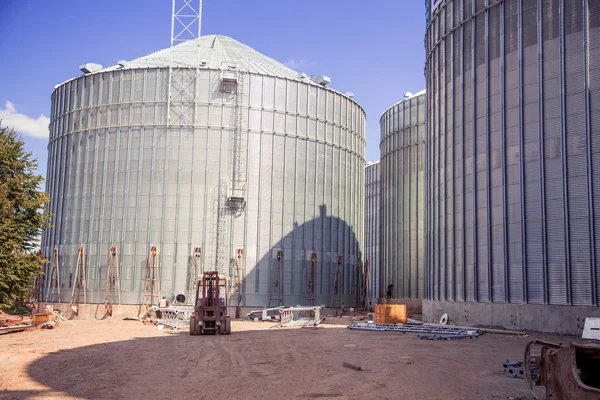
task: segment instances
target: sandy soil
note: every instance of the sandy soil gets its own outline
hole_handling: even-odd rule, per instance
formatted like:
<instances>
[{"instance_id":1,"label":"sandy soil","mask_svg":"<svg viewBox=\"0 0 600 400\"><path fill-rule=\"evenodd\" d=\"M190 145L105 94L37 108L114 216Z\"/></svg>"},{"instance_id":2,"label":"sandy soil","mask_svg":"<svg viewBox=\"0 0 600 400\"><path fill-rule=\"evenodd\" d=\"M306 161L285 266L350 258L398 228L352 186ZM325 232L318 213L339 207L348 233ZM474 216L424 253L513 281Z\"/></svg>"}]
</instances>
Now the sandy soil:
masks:
<instances>
[{"instance_id":1,"label":"sandy soil","mask_svg":"<svg viewBox=\"0 0 600 400\"><path fill-rule=\"evenodd\" d=\"M502 363L505 359L522 360L524 345L534 337L514 337L488 334L476 339L445 341L418 340L413 334L406 334L350 331L345 326L326 324L318 328L278 328L269 323L234 321L232 336L189 336L187 331L158 330L156 326L114 319L110 320L79 320L74 327L63 322L53 330L33 330L0 336L0 398L17 399L44 398L123 399L187 399L331 399L529 399L525 381L504 376ZM358 365L364 369L359 372L342 366L343 361Z\"/></svg>"}]
</instances>

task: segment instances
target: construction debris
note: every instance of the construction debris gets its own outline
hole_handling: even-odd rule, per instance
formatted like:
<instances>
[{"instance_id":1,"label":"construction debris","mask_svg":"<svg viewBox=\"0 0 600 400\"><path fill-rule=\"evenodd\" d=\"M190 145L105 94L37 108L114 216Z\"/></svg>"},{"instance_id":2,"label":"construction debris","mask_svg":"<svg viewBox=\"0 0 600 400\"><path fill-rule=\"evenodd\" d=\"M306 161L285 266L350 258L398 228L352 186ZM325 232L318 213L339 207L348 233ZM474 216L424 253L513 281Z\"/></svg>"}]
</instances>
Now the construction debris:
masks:
<instances>
[{"instance_id":1,"label":"construction debris","mask_svg":"<svg viewBox=\"0 0 600 400\"><path fill-rule=\"evenodd\" d=\"M501 334L517 336L528 336L528 332L517 331L498 329L487 328L481 327L473 327L450 325L444 325L429 323L424 323L423 326L434 327L444 327L442 328L450 327L460 329L472 330L476 330L480 332L480 333Z\"/></svg>"},{"instance_id":2,"label":"construction debris","mask_svg":"<svg viewBox=\"0 0 600 400\"><path fill-rule=\"evenodd\" d=\"M167 326L174 330L189 327L190 316L193 314L194 308L190 306L189 307L183 306L175 306L163 307L153 306L148 310L153 311L149 313L150 317L150 322L160 325Z\"/></svg>"},{"instance_id":3,"label":"construction debris","mask_svg":"<svg viewBox=\"0 0 600 400\"><path fill-rule=\"evenodd\" d=\"M344 362L342 363L343 367L344 367L355 370L356 371L362 371L362 369L361 367L350 363Z\"/></svg>"},{"instance_id":4,"label":"construction debris","mask_svg":"<svg viewBox=\"0 0 600 400\"><path fill-rule=\"evenodd\" d=\"M472 338L470 339L478 338L481 334L474 332L470 333L466 333L448 334L437 335L439 334L429 335L422 335L420 334L416 336L420 339L437 340L446 340L466 338Z\"/></svg>"},{"instance_id":5,"label":"construction debris","mask_svg":"<svg viewBox=\"0 0 600 400\"><path fill-rule=\"evenodd\" d=\"M18 332L26 330L26 329L35 327L35 325L33 324L29 324L27 325L18 325L3 327L0 328L0 334L4 334L9 333Z\"/></svg>"},{"instance_id":6,"label":"construction debris","mask_svg":"<svg viewBox=\"0 0 600 400\"><path fill-rule=\"evenodd\" d=\"M251 311L245 315L245 319L256 321L265 321L280 320L280 312L284 307L275 307L273 308L267 308L259 310L255 310Z\"/></svg>"},{"instance_id":7,"label":"construction debris","mask_svg":"<svg viewBox=\"0 0 600 400\"><path fill-rule=\"evenodd\" d=\"M386 331L403 333L434 334L435 340L440 339L447 339L450 335L454 338L463 337L478 337L480 333L477 328L459 328L447 326L443 327L425 326L422 325L418 326L398 324L380 324L358 323L352 323L348 325L348 329L354 330L375 331L384 332ZM430 336L430 340L434 340L432 336ZM424 336L424 338L429 338L428 336Z\"/></svg>"},{"instance_id":8,"label":"construction debris","mask_svg":"<svg viewBox=\"0 0 600 400\"><path fill-rule=\"evenodd\" d=\"M280 327L299 326L316 326L324 319L321 315L321 311L326 306L322 305L323 306L305 307L300 306L284 308L280 310ZM309 314L309 316L302 317L301 314Z\"/></svg>"}]
</instances>

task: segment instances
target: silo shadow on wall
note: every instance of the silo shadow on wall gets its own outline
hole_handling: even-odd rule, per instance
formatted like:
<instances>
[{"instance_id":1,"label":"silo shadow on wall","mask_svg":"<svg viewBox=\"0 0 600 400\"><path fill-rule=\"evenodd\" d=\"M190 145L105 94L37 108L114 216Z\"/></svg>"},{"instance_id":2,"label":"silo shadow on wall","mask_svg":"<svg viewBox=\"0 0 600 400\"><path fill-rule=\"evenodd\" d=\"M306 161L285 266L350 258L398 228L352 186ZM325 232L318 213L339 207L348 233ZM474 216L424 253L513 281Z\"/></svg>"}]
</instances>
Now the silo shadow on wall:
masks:
<instances>
[{"instance_id":1,"label":"silo shadow on wall","mask_svg":"<svg viewBox=\"0 0 600 400\"><path fill-rule=\"evenodd\" d=\"M319 216L300 225L294 221L293 229L271 247L255 265L246 265L246 282L245 307L275 307L282 303L286 306L299 305L315 305L357 307L357 291L356 284L358 279L356 263L360 263L362 250L353 228L344 219L328 215L326 205L320 205ZM270 295L277 264L283 268L283 302L275 289L272 296ZM315 295L311 297L309 286L312 265L311 256L316 253L315 272ZM339 299L335 295L332 303L332 292L336 267L339 271L338 287L341 292ZM283 252L283 258L280 263L277 259L279 252ZM338 268L338 256L342 256L341 264Z\"/></svg>"}]
</instances>

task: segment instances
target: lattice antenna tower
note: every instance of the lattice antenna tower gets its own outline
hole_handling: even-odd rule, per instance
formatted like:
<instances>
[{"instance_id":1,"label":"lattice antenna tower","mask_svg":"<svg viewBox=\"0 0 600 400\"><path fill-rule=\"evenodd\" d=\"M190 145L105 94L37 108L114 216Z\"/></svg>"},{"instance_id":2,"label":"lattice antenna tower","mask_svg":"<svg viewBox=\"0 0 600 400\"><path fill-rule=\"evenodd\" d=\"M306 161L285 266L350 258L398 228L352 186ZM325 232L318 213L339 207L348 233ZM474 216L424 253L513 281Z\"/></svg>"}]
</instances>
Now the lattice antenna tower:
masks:
<instances>
[{"instance_id":1,"label":"lattice antenna tower","mask_svg":"<svg viewBox=\"0 0 600 400\"><path fill-rule=\"evenodd\" d=\"M200 46L197 40L200 36L201 28L202 0L172 0L172 16L170 50L167 120L167 129L176 126L188 126L196 127L197 83L200 66Z\"/></svg>"}]
</instances>

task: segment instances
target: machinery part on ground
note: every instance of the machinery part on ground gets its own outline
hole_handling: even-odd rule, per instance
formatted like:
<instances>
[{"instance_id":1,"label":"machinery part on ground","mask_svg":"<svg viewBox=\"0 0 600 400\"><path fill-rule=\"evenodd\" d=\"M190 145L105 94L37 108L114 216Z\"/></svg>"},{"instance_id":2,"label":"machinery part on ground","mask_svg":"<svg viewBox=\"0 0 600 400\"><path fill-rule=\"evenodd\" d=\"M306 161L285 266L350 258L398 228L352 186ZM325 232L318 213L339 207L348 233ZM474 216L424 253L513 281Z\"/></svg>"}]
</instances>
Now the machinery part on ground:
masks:
<instances>
[{"instance_id":1,"label":"machinery part on ground","mask_svg":"<svg viewBox=\"0 0 600 400\"><path fill-rule=\"evenodd\" d=\"M220 279L218 271L209 271L204 273L196 288L196 297L193 312L190 318L190 335L215 334L229 335L231 332L231 321L227 313L225 279ZM199 291L201 286L202 292ZM223 296L220 295L222 290Z\"/></svg>"},{"instance_id":2,"label":"machinery part on ground","mask_svg":"<svg viewBox=\"0 0 600 400\"><path fill-rule=\"evenodd\" d=\"M525 380L533 396L539 400L543 398L567 400L590 400L600 398L600 378L597 372L600 370L600 345L588 343L570 343L565 345L535 340L528 343L525 350L524 359ZM542 398L536 393L535 386L544 386L546 393ZM532 355L532 349L535 345L539 350L539 354Z\"/></svg>"},{"instance_id":3,"label":"machinery part on ground","mask_svg":"<svg viewBox=\"0 0 600 400\"><path fill-rule=\"evenodd\" d=\"M173 329L180 329L188 326L190 319L190 317L194 310L194 307L184 307L176 306L162 307L154 306L150 309L152 312L148 314L156 317L150 317L150 321L159 325L169 326Z\"/></svg>"},{"instance_id":4,"label":"machinery part on ground","mask_svg":"<svg viewBox=\"0 0 600 400\"><path fill-rule=\"evenodd\" d=\"M273 308L267 308L259 310L255 310L251 311L245 315L245 319L265 321L275 320L279 320L282 316L280 314L284 307L275 307Z\"/></svg>"},{"instance_id":5,"label":"machinery part on ground","mask_svg":"<svg viewBox=\"0 0 600 400\"><path fill-rule=\"evenodd\" d=\"M516 362L511 362L507 359L503 364L504 369L505 373L508 377L514 378L525 379L524 362L520 361ZM533 362L531 365L531 371L532 375L537 374L538 370L537 364Z\"/></svg>"},{"instance_id":6,"label":"machinery part on ground","mask_svg":"<svg viewBox=\"0 0 600 400\"><path fill-rule=\"evenodd\" d=\"M325 318L321 316L321 311L326 306L323 305L319 306L306 306L304 307L300 306L284 308L280 310L280 327L295 326L316 326ZM301 316L301 313L308 313L311 315L307 317Z\"/></svg>"},{"instance_id":7,"label":"machinery part on ground","mask_svg":"<svg viewBox=\"0 0 600 400\"><path fill-rule=\"evenodd\" d=\"M392 325L382 324L372 324L360 322L354 322L349 324L347 328L353 330L377 331L382 332L387 331L405 333L429 333L441 335L470 335L479 334L479 329L473 329L457 328L448 326L444 327L403 325L401 324Z\"/></svg>"}]
</instances>

